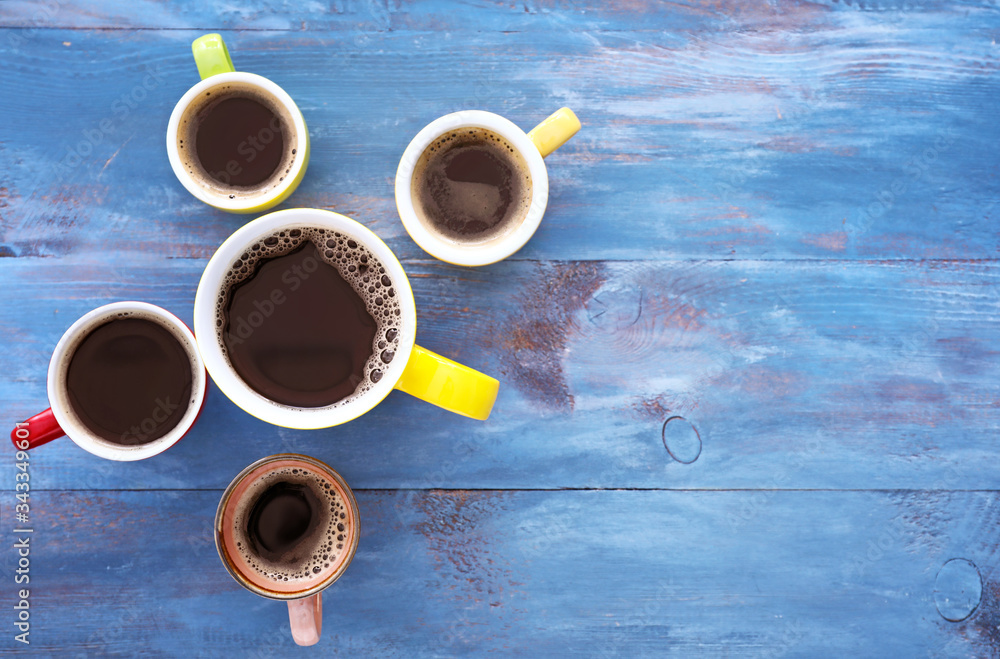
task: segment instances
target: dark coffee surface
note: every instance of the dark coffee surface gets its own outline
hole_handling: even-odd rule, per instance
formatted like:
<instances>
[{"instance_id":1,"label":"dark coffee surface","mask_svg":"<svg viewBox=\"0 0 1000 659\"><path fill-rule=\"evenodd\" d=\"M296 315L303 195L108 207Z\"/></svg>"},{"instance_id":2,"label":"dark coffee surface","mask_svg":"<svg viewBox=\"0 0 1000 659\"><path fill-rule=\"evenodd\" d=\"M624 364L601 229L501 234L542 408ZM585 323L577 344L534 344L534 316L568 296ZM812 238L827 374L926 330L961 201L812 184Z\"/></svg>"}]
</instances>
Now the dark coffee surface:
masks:
<instances>
[{"instance_id":1,"label":"dark coffee surface","mask_svg":"<svg viewBox=\"0 0 1000 659\"><path fill-rule=\"evenodd\" d=\"M140 318L118 318L93 329L79 344L70 359L66 377L70 405L83 424L96 435L115 444L132 445L149 443L167 434L181 421L189 405L193 378L189 356L177 339L169 330L152 321Z\"/></svg>"},{"instance_id":2,"label":"dark coffee surface","mask_svg":"<svg viewBox=\"0 0 1000 659\"><path fill-rule=\"evenodd\" d=\"M366 363L372 355L377 324L367 309L365 302L334 266L323 259L314 243L307 241L284 255L258 260L253 274L231 288L223 312L224 323L222 338L230 363L247 385L270 400L294 407L321 407L333 404L352 394L364 380Z\"/></svg>"},{"instance_id":3,"label":"dark coffee surface","mask_svg":"<svg viewBox=\"0 0 1000 659\"><path fill-rule=\"evenodd\" d=\"M232 96L206 106L199 114L196 136L196 154L203 168L212 178L227 185L250 187L261 184L271 177L282 161L285 145L281 121L267 106L251 98Z\"/></svg>"},{"instance_id":4,"label":"dark coffee surface","mask_svg":"<svg viewBox=\"0 0 1000 659\"><path fill-rule=\"evenodd\" d=\"M321 513L328 517L330 513L324 511L319 498L307 484L278 481L263 492L251 510L247 520L246 536L253 552L271 562L286 565L293 565L302 561L301 557L296 555L295 549L301 540L316 531Z\"/></svg>"},{"instance_id":5,"label":"dark coffee surface","mask_svg":"<svg viewBox=\"0 0 1000 659\"><path fill-rule=\"evenodd\" d=\"M253 573L252 577L267 587L271 585L309 584L326 578L341 567L352 551L357 515L334 482L326 476L304 467L295 458L279 461L272 469L256 476L238 498L229 501L232 507L229 545Z\"/></svg>"},{"instance_id":6,"label":"dark coffee surface","mask_svg":"<svg viewBox=\"0 0 1000 659\"><path fill-rule=\"evenodd\" d=\"M530 192L525 168L506 142L489 131L465 129L443 137L429 147L418 162L412 187L413 195L426 221L438 232L457 241L484 240L503 233L523 218Z\"/></svg>"}]
</instances>

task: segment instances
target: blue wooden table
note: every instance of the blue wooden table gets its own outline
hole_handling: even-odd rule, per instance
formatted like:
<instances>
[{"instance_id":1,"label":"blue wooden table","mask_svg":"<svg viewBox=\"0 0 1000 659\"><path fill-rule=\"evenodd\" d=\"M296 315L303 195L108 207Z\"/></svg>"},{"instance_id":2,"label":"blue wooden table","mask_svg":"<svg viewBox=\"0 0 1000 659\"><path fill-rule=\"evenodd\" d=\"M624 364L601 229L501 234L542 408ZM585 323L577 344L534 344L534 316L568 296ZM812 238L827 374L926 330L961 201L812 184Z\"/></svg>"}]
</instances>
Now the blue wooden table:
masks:
<instances>
[{"instance_id":1,"label":"blue wooden table","mask_svg":"<svg viewBox=\"0 0 1000 659\"><path fill-rule=\"evenodd\" d=\"M1000 10L995 2L749 2L270 2L0 1L0 325L0 398L8 427L47 406L44 374L61 332L83 313L109 301L135 299L162 305L190 323L195 288L210 255L246 218L215 211L190 197L170 171L163 140L171 107L197 79L189 42L208 31L224 35L237 68L270 77L296 99L310 127L313 153L304 183L282 207L317 207L345 213L375 230L400 256L416 291L419 343L501 379L495 412L484 424L452 415L397 392L359 421L321 431L287 431L250 418L213 387L193 433L161 456L128 465L103 461L62 440L31 453L30 647L16 641L15 457L9 446L0 462L0 654L28 651L51 656L369 656L984 657L1000 655L1000 170ZM404 147L422 126L446 112L475 108L498 112L527 129L564 104L576 110L584 129L548 160L551 190L547 215L534 239L510 260L476 270L429 259L405 234L393 203L393 176ZM288 450L313 455L337 468L358 494L363 531L355 562L325 597L324 638L312 649L292 645L284 605L245 592L223 569L210 530L221 491L244 465Z\"/></svg>"}]
</instances>

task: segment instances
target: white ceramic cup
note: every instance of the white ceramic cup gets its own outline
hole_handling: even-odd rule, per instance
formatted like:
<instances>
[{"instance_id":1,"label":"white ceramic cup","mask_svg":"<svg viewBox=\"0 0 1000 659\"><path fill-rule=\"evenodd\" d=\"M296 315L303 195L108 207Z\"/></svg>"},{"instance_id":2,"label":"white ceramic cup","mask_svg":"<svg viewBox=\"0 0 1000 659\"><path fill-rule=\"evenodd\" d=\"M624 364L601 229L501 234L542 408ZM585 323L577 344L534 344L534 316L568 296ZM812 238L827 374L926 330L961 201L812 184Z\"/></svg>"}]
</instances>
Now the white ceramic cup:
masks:
<instances>
[{"instance_id":1,"label":"white ceramic cup","mask_svg":"<svg viewBox=\"0 0 1000 659\"><path fill-rule=\"evenodd\" d=\"M467 266L482 266L505 259L523 247L536 231L545 212L548 199L548 176L543 158L557 149L579 130L580 122L570 108L562 108L533 129L530 133L526 133L508 119L490 112L474 110L456 112L436 119L420 131L407 146L400 160L395 180L395 198L398 212L406 230L414 241L427 253L445 262ZM427 148L447 134L469 128L485 129L503 138L516 150L527 167L530 180L530 199L521 217L502 233L482 241L461 241L450 238L428 226L417 211L413 190L413 181L418 163Z\"/></svg>"},{"instance_id":2,"label":"white ceramic cup","mask_svg":"<svg viewBox=\"0 0 1000 659\"><path fill-rule=\"evenodd\" d=\"M288 209L270 213L241 227L220 246L207 265L199 284L195 300L194 325L199 347L209 373L222 392L247 413L273 424L296 429L325 428L345 423L371 410L395 388L464 416L484 420L489 416L498 392L498 380L415 345L416 309L411 287L402 266L388 246L365 226L343 215L320 209ZM230 364L220 340L219 309L226 297L226 274L241 261L241 254L253 251L253 245L287 229L322 229L332 236L338 233L363 245L385 269L394 289L400 313L394 327L398 332L398 342L391 363L381 366L383 377L362 391L326 407L295 407L272 401L247 384ZM282 314L282 303L274 302L268 314L248 323L256 328L272 314ZM287 299L295 288L272 291L275 300Z\"/></svg>"},{"instance_id":3,"label":"white ceramic cup","mask_svg":"<svg viewBox=\"0 0 1000 659\"><path fill-rule=\"evenodd\" d=\"M202 80L187 91L176 104L168 122L166 145L170 165L181 184L194 196L205 203L224 211L236 213L253 213L267 210L287 198L303 179L309 160L309 135L303 116L293 100L281 87L266 78L250 73L235 71L226 46L218 34L209 34L196 40L192 47ZM272 108L291 135L293 155L286 172L278 172L259 186L251 188L236 188L214 179L200 168L190 140L184 144L185 127L194 120L198 110L213 94L217 96L236 91L262 98ZM247 142L238 149L241 156L227 163L229 167L240 168L265 144L275 138L270 128L263 128L261 134L247 136Z\"/></svg>"},{"instance_id":4,"label":"white ceramic cup","mask_svg":"<svg viewBox=\"0 0 1000 659\"><path fill-rule=\"evenodd\" d=\"M55 347L48 367L47 390L50 408L16 425L10 436L14 446L21 450L32 449L64 435L86 451L103 458L118 461L133 461L148 458L163 452L178 442L194 424L204 404L207 385L207 374L191 330L174 315L159 307L143 302L127 301L104 305L84 315L68 328ZM153 321L169 331L187 354L192 372L191 397L186 401L162 401L161 405L187 404L186 411L176 426L160 438L144 444L124 445L111 442L95 434L83 424L71 406L66 380L69 363L81 341L95 328L113 320L126 317L143 318ZM156 416L167 413L152 404L149 421L152 425L163 420Z\"/></svg>"}]
</instances>

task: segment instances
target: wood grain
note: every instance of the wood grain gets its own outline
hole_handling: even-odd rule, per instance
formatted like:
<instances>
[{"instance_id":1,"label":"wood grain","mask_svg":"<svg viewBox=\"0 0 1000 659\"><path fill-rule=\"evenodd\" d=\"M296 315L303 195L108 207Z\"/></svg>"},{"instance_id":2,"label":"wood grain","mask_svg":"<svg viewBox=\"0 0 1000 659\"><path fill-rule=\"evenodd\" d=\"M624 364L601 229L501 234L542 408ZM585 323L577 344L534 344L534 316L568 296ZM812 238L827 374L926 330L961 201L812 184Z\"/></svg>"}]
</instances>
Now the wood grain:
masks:
<instances>
[{"instance_id":1,"label":"wood grain","mask_svg":"<svg viewBox=\"0 0 1000 659\"><path fill-rule=\"evenodd\" d=\"M501 655L508 656L861 656L982 657L999 653L994 626L998 618L997 543L998 506L995 493L911 494L888 492L524 492L436 491L359 491L363 532L356 557L343 577L324 593L324 636L319 645L296 654L357 653L389 657ZM112 656L285 656L293 652L284 604L248 594L224 571L209 534L221 491L39 493L30 574L36 652ZM958 623L944 622L935 609L933 590L938 568L955 555L971 559L982 572L985 593L977 618ZM760 496L753 524L733 521Z\"/></svg>"},{"instance_id":2,"label":"wood grain","mask_svg":"<svg viewBox=\"0 0 1000 659\"><path fill-rule=\"evenodd\" d=\"M976 19L948 15L955 32L927 32L924 13L898 12L890 23L883 16L849 11L825 16L831 23L778 32L654 33L633 36L558 30L546 35L488 30L437 38L430 32L390 31L367 35L364 47L345 45L342 34L226 32L237 67L271 77L297 99L311 130L314 157L303 184L284 206L329 208L348 213L378 231L404 259L424 256L403 230L392 200L392 179L402 150L419 129L442 113L469 108L492 109L528 129L561 105L573 106L585 125L577 137L548 159L552 190L543 227L516 259L768 258L996 258L998 187L992 145L1000 136L993 112L997 86L990 32ZM166 121L175 102L197 79L189 47L197 31L52 30L34 30L30 39L10 43L22 31L0 30L1 79L17 122L0 128L0 165L5 169L2 252L14 256L58 256L134 249L160 257L206 257L239 223L239 218L206 208L185 192L169 170L163 144ZM50 120L53 107L65 109L65 120Z\"/></svg>"},{"instance_id":3,"label":"wood grain","mask_svg":"<svg viewBox=\"0 0 1000 659\"><path fill-rule=\"evenodd\" d=\"M208 257L246 219L214 211L188 196L169 170L163 141L169 111L197 78L189 43L205 32L222 31L238 69L266 75L296 98L310 128L313 156L303 184L283 207L323 207L351 215L377 232L403 260L417 299L420 344L500 378L500 398L489 422L473 423L396 392L367 416L338 428L303 433L269 426L240 411L213 386L196 430L161 457L127 465L98 460L64 439L30 454L32 648L39 656L322 656L865 657L1000 657L997 445L1000 427L998 256L998 6L992 1L949 2L684 0L676 2L464 1L206 2L0 1L0 330L0 395L8 425L44 408L46 363L61 333L84 312L112 300L137 299L162 305L190 323L194 292ZM402 149L423 125L446 112L475 108L499 112L527 130L562 104L577 111L584 129L548 160L551 191L545 221L531 242L510 261L480 269L456 268L428 259L401 229L391 191ZM323 641L312 650L292 648L284 605L247 594L224 572L209 530L222 487L250 461L281 451L305 452L331 463L357 491L364 530L356 560L327 595ZM0 526L13 543L13 456L0 479ZM5 606L14 606L14 549L0 551ZM0 641L2 655L24 650L10 635Z\"/></svg>"},{"instance_id":4,"label":"wood grain","mask_svg":"<svg viewBox=\"0 0 1000 659\"><path fill-rule=\"evenodd\" d=\"M214 29L285 31L349 31L356 38L371 32L412 30L441 32L470 31L486 28L494 31L563 29L568 31L621 30L636 33L659 31L681 32L735 28L779 31L789 30L828 20L838 9L848 14L885 13L906 13L893 3L877 0L842 3L832 0L805 3L800 0L771 0L766 3L754 3L743 0L687 0L655 3L635 2L615 6L596 1L537 0L515 3L494 1L462 2L383 0L369 1L343 0L305 5L290 5L269 0L253 0L237 7L216 2L146 0L135 4L109 0L93 0L75 3L5 0L0 25L28 29L61 27L84 28L198 29L209 26ZM988 14L996 5L988 1L951 3L924 1L907 7L920 7L921 13L954 18L957 13Z\"/></svg>"},{"instance_id":5,"label":"wood grain","mask_svg":"<svg viewBox=\"0 0 1000 659\"><path fill-rule=\"evenodd\" d=\"M49 488L224 488L227 473L280 449L302 451L341 465L359 487L491 487L730 487L996 489L999 480L993 466L1000 415L997 267L993 262L686 262L540 263L515 261L474 270L426 262L408 263L418 307L418 343L500 378L502 390L492 418L484 424L457 417L396 391L374 411L345 426L319 431L281 430L245 415L212 387L204 416L190 436L162 456L133 465L110 465L65 442L44 447L36 453ZM109 272L104 264L56 259L8 259L9 309L27 311L2 317L9 348L0 358L0 394L14 418L25 418L45 407L45 365L58 338L78 315L107 301L134 298L162 305L190 323L192 299L204 262L182 258L140 268L138 257L122 257L129 265ZM690 466L672 461L662 442L663 423L678 414L695 425L704 443L702 455ZM381 458L370 460L374 444Z\"/></svg>"}]
</instances>

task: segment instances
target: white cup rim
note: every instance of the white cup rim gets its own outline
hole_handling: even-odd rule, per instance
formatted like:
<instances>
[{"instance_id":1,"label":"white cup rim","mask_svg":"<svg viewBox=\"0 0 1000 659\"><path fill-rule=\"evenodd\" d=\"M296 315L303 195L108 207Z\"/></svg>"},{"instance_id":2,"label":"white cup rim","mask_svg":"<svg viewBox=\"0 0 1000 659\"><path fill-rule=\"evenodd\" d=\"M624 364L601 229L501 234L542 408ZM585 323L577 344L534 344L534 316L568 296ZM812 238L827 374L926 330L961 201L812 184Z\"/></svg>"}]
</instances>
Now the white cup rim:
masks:
<instances>
[{"instance_id":1,"label":"white cup rim","mask_svg":"<svg viewBox=\"0 0 1000 659\"><path fill-rule=\"evenodd\" d=\"M167 154L171 167L181 184L194 196L208 205L230 212L251 212L255 209L269 206L285 195L291 185L296 183L302 169L307 165L308 145L308 135L303 117L291 96L275 83L259 75L246 72L227 72L205 78L190 88L176 104L169 119L166 135ZM181 119L188 106L205 91L218 85L238 83L259 87L279 101L285 108L292 120L295 129L297 158L293 162L291 171L285 176L284 181L261 196L229 198L209 191L192 177L183 163L177 149L177 135Z\"/></svg>"},{"instance_id":2,"label":"white cup rim","mask_svg":"<svg viewBox=\"0 0 1000 659\"><path fill-rule=\"evenodd\" d=\"M408 234L425 252L445 262L466 266L481 266L497 262L510 256L523 247L537 230L545 211L548 197L548 178L545 163L537 148L525 132L509 120L494 113L477 110L466 110L445 115L433 121L418 132L406 148L400 160L395 180L395 196L398 213ZM532 194L528 211L518 227L497 240L478 245L461 245L446 240L430 232L417 217L411 192L411 184L416 164L426 148L441 135L452 130L477 127L492 131L507 140L521 155L528 167L532 185Z\"/></svg>"},{"instance_id":3,"label":"white cup rim","mask_svg":"<svg viewBox=\"0 0 1000 659\"><path fill-rule=\"evenodd\" d=\"M246 224L231 235L217 250L210 260L200 280L195 299L194 318L195 335L199 337L198 346L209 374L222 392L239 407L253 416L278 426L300 429L316 429L339 425L360 416L373 408L390 393L401 376L415 344L416 322L416 307L409 281L400 263L388 246L373 232L353 219L331 211L316 209L286 209L269 213ZM385 268L394 285L401 312L399 324L399 343L393 361L384 371L385 375L366 392L355 398L319 408L296 408L271 401L248 386L232 368L225 356L216 335L216 306L223 280L232 263L256 241L283 229L313 227L337 231L351 236L367 247Z\"/></svg>"},{"instance_id":4,"label":"white cup rim","mask_svg":"<svg viewBox=\"0 0 1000 659\"><path fill-rule=\"evenodd\" d=\"M104 305L85 314L72 324L61 337L50 360L47 376L47 392L52 411L57 423L69 438L81 448L99 457L116 461L135 461L151 457L163 452L175 444L191 429L203 406L207 385L207 375L193 333L179 318L162 308L148 303L135 301L123 301ZM177 425L165 435L149 443L136 445L118 445L96 436L79 421L76 416L65 407L60 392L63 361L70 356L67 351L80 336L102 320L111 319L124 312L136 313L157 318L159 322L169 327L177 337L184 337L185 349L193 364L191 401L186 412Z\"/></svg>"}]
</instances>

